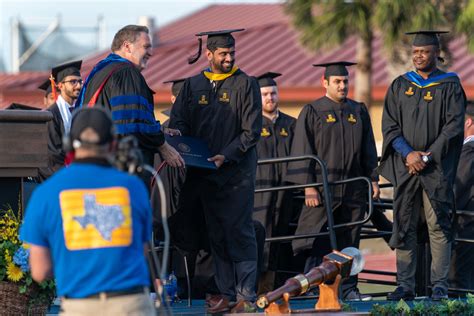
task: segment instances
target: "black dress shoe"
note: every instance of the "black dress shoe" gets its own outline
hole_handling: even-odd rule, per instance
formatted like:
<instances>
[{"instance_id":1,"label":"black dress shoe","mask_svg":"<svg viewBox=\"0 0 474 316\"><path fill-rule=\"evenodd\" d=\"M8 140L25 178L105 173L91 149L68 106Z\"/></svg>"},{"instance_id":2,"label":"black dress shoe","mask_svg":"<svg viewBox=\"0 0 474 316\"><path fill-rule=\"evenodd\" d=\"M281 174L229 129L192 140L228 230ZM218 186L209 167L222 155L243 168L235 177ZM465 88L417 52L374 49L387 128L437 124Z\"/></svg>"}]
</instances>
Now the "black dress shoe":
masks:
<instances>
[{"instance_id":1,"label":"black dress shoe","mask_svg":"<svg viewBox=\"0 0 474 316\"><path fill-rule=\"evenodd\" d=\"M404 289L403 287L399 286L394 290L396 291L393 292L388 294L387 296L387 300L392 301L398 301L402 299L405 301L410 301L414 299L415 297L414 293L412 291Z\"/></svg>"},{"instance_id":2,"label":"black dress shoe","mask_svg":"<svg viewBox=\"0 0 474 316\"><path fill-rule=\"evenodd\" d=\"M443 299L448 299L448 297L447 290L440 287L434 287L433 291L432 292L431 299L434 301L439 301Z\"/></svg>"}]
</instances>

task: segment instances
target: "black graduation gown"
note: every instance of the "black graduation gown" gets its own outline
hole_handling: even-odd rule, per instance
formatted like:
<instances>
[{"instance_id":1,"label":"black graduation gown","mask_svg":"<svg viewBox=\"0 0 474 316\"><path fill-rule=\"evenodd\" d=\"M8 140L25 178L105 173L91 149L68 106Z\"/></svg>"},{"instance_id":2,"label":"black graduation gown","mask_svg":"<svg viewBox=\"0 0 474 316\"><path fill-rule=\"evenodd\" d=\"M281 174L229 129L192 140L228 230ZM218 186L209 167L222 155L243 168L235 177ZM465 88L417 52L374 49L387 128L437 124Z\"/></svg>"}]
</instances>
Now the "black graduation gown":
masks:
<instances>
[{"instance_id":1,"label":"black graduation gown","mask_svg":"<svg viewBox=\"0 0 474 316\"><path fill-rule=\"evenodd\" d=\"M379 173L394 185L394 226L390 245L395 248L401 247L409 225L410 216L413 211L414 196L421 185L427 194L437 216L438 222L445 233L451 237L452 230L449 210L454 208L453 186L459 157L463 140L463 127L466 98L458 77L449 77L438 81L438 85L422 88L412 83L408 76L404 75L395 79L389 88L385 100L382 120L383 144L382 158L378 169ZM399 136L403 136L409 145L415 150L432 153L432 162L417 176L409 174L403 157L392 148L392 141ZM445 73L437 69L431 76L437 76Z\"/></svg>"},{"instance_id":2,"label":"black graduation gown","mask_svg":"<svg viewBox=\"0 0 474 316\"><path fill-rule=\"evenodd\" d=\"M474 142L471 141L463 145L462 151L459 161L454 189L456 200L456 209L474 212ZM474 263L474 243L457 242L453 247L449 277L451 287L457 287L467 289L474 289L474 276L472 266ZM474 238L474 217L466 215L458 215L457 220L457 232L459 238Z\"/></svg>"},{"instance_id":3,"label":"black graduation gown","mask_svg":"<svg viewBox=\"0 0 474 316\"><path fill-rule=\"evenodd\" d=\"M234 261L256 259L256 247L251 215L252 211L257 157L255 147L260 135L262 121L260 88L255 80L239 70L230 77L217 83L215 89L202 72L195 76L187 79L172 109L169 127L180 130L183 135L196 137L202 139L208 144L211 155L221 154L226 157L226 162L216 171L192 168L188 168L184 187L181 193L180 203L188 196L202 194L196 198L195 208L203 206L205 214L212 208L216 213L207 214L206 219L211 244L222 244L218 247L224 247ZM194 190L199 192L186 192L187 183L192 183L200 188ZM214 191L217 196L202 196ZM192 238L193 231L189 231L189 237ZM184 201L189 205L191 201Z\"/></svg>"},{"instance_id":4,"label":"black graduation gown","mask_svg":"<svg viewBox=\"0 0 474 316\"><path fill-rule=\"evenodd\" d=\"M96 105L104 107L111 111L115 127L119 138L124 136L131 135L136 137L143 154L145 163L153 166L154 153L158 152L158 147L164 143L164 136L160 129L159 122L156 121L154 114L154 101L153 96L154 92L148 86L145 79L141 73L137 68L130 64L114 72L105 85L97 100ZM117 66L117 61L108 65L95 74L90 80L86 89L83 102L83 106L87 106L87 104L113 69Z\"/></svg>"},{"instance_id":5,"label":"black graduation gown","mask_svg":"<svg viewBox=\"0 0 474 316\"><path fill-rule=\"evenodd\" d=\"M459 161L455 183L455 188L456 208L459 210L463 210L474 211L474 142L470 141L463 145ZM471 236L472 239L474 234L474 217L467 217L459 216L459 233L464 232Z\"/></svg>"},{"instance_id":6,"label":"black graduation gown","mask_svg":"<svg viewBox=\"0 0 474 316\"><path fill-rule=\"evenodd\" d=\"M50 177L52 174L64 166L65 154L63 147L63 136L65 132L63 120L60 113L57 103L55 103L46 110L51 112L53 116L52 120L48 122L48 166L44 168L39 168L39 179L43 181Z\"/></svg>"},{"instance_id":7,"label":"black graduation gown","mask_svg":"<svg viewBox=\"0 0 474 316\"><path fill-rule=\"evenodd\" d=\"M253 219L260 222L264 226L267 237L286 235L289 219L291 215L288 204L292 201L287 201L292 193L281 191L255 194L254 201ZM257 144L257 155L259 159L282 157L286 157L290 156L291 144L294 134L294 128L296 123L296 119L279 111L278 117L274 123L267 117L263 116L261 135L259 142ZM257 166L256 181L256 188L259 189L283 185L283 177L286 172L287 167L287 163L282 164L269 164ZM266 243L264 249L264 255L261 261L261 270L264 271L268 268L274 271L278 262L279 244L275 243L270 244Z\"/></svg>"},{"instance_id":8,"label":"black graduation gown","mask_svg":"<svg viewBox=\"0 0 474 316\"><path fill-rule=\"evenodd\" d=\"M328 178L330 182L361 176L369 177L372 181L377 181L378 177L375 169L377 165L377 153L369 114L365 105L347 98L343 103L338 103L325 96L304 107L299 116L296 124L294 140L292 145L291 156L316 155L327 164ZM317 182L322 182L321 174L315 163L307 161L289 163L286 181L301 184ZM299 219L296 234L319 233L327 221L325 211L322 207L312 208L304 206ZM331 190L333 202L332 208L334 209L341 205L344 201L352 198L359 200L366 190L366 185L361 182L354 182L349 185L331 186ZM311 248L314 238L293 241L293 250L295 254L305 249Z\"/></svg>"},{"instance_id":9,"label":"black graduation gown","mask_svg":"<svg viewBox=\"0 0 474 316\"><path fill-rule=\"evenodd\" d=\"M167 210L167 217L174 215L178 209L179 194L184 183L186 172L185 168L173 168L169 166L164 166L161 170L159 174L160 179L162 180L165 191ZM154 222L159 223L161 222L160 201L155 185L152 189L151 197L154 213ZM160 155L156 153L154 163L155 171L159 168L162 162L164 161ZM162 124L162 128L167 128L169 123L169 119ZM159 226L158 228L162 228L160 223ZM156 236L161 236L161 233L160 233ZM159 233L162 229L158 229Z\"/></svg>"},{"instance_id":10,"label":"black graduation gown","mask_svg":"<svg viewBox=\"0 0 474 316\"><path fill-rule=\"evenodd\" d=\"M264 159L290 156L291 145L293 138L296 119L279 111L279 115L274 124L268 117L263 116L262 128L260 140L257 144L257 153L258 159ZM280 192L269 192L265 193L260 193L255 195L253 218L263 224L266 229L267 236L272 236L272 231L278 221L279 207L277 204L278 197ZM257 167L256 180L256 189L267 188L282 185L282 180L287 168L287 163L275 164L260 165Z\"/></svg>"}]
</instances>

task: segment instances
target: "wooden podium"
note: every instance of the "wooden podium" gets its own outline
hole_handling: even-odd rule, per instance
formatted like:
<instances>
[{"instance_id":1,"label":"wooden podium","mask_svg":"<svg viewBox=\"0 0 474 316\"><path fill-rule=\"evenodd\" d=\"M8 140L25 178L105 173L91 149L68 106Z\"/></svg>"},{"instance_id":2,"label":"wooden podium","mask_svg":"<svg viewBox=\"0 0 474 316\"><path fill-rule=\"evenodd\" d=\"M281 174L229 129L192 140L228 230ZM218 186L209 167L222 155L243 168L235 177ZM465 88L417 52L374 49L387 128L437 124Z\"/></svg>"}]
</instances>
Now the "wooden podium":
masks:
<instances>
[{"instance_id":1,"label":"wooden podium","mask_svg":"<svg viewBox=\"0 0 474 316\"><path fill-rule=\"evenodd\" d=\"M10 206L15 213L20 209L24 208L24 189L23 178L38 176L38 168L47 167L48 156L47 152L48 142L48 131L47 124L52 118L52 114L47 111L25 110L0 110L0 209L6 209Z\"/></svg>"}]
</instances>

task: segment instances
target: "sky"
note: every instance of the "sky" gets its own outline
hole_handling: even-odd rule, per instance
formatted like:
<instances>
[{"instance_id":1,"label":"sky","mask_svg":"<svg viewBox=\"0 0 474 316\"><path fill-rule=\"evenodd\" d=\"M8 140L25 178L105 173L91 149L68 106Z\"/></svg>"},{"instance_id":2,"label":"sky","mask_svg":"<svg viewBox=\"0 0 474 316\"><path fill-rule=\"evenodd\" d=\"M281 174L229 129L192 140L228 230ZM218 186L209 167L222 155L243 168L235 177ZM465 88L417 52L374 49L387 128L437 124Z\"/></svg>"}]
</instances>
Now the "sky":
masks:
<instances>
[{"instance_id":1,"label":"sky","mask_svg":"<svg viewBox=\"0 0 474 316\"><path fill-rule=\"evenodd\" d=\"M0 56L0 69L10 70L10 51L11 31L10 27L12 19L17 18L29 28L35 29L38 36L58 15L62 26L70 30L80 28L88 28L97 26L98 17L103 16L107 31L107 47L115 32L124 25L137 23L139 16L152 16L155 20L155 26L160 27L209 5L219 3L274 3L281 2L281 0L181 0L170 1L166 0L67 0L57 1L53 0L0 0L0 41L1 45ZM91 39L92 33L87 35L76 33L78 39L85 38Z\"/></svg>"}]
</instances>

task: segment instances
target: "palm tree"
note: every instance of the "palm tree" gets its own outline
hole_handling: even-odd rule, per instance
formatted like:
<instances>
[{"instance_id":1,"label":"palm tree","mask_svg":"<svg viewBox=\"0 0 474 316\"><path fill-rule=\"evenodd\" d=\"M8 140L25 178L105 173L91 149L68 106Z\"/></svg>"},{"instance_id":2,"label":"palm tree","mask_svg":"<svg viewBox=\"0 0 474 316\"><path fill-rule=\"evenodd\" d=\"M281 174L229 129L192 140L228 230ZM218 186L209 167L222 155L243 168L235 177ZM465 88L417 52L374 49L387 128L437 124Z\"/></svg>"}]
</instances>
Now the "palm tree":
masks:
<instances>
[{"instance_id":1,"label":"palm tree","mask_svg":"<svg viewBox=\"0 0 474 316\"><path fill-rule=\"evenodd\" d=\"M456 31L459 33L465 34L466 41L469 51L474 52L474 37L469 35L470 31L474 29L474 0L468 0L465 4L463 8L457 17L456 22Z\"/></svg>"},{"instance_id":2,"label":"palm tree","mask_svg":"<svg viewBox=\"0 0 474 316\"><path fill-rule=\"evenodd\" d=\"M439 0L423 1L401 0L287 0L286 7L288 12L292 17L293 24L301 31L301 41L303 45L311 49L318 50L339 45L351 36L357 36L357 49L356 60L357 64L355 83L355 99L364 102L367 106L371 106L371 79L372 57L372 42L374 38L374 32L378 31L382 33L385 48L390 52L405 37L404 32L419 29L432 29L438 26L446 24L446 17L438 10ZM458 6L460 1L454 1L451 5Z\"/></svg>"}]
</instances>

